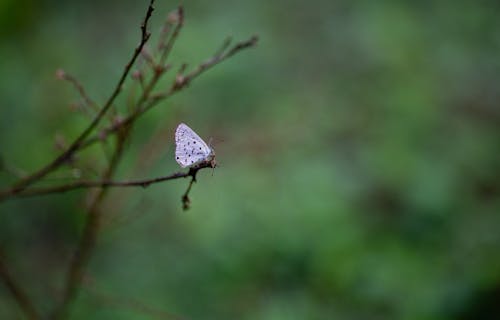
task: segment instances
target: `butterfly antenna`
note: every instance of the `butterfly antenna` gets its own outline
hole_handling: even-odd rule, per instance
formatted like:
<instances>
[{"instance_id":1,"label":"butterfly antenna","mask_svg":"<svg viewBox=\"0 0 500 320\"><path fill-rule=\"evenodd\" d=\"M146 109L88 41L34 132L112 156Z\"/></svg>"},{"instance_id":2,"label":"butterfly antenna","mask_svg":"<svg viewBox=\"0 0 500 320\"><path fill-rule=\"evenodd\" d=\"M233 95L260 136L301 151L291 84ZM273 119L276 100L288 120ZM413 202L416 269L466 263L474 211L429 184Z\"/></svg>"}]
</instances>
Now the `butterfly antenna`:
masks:
<instances>
[{"instance_id":1,"label":"butterfly antenna","mask_svg":"<svg viewBox=\"0 0 500 320\"><path fill-rule=\"evenodd\" d=\"M210 164L212 168L212 177L214 176L215 168L220 166L219 165L215 160L216 159L212 159L211 163Z\"/></svg>"}]
</instances>

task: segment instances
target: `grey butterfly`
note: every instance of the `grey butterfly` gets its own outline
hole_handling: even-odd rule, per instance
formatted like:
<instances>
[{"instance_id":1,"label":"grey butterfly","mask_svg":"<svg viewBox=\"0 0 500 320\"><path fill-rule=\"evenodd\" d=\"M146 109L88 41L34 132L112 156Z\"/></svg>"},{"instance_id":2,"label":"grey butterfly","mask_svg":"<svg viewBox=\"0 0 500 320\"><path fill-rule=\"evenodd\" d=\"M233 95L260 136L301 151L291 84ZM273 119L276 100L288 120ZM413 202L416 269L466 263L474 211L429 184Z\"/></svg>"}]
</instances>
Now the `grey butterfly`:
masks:
<instances>
[{"instance_id":1,"label":"grey butterfly","mask_svg":"<svg viewBox=\"0 0 500 320\"><path fill-rule=\"evenodd\" d=\"M195 167L202 163L210 162L212 166L215 166L214 161L215 155L214 150L210 147L190 128L185 123L180 123L177 128L175 134L176 151L175 154L177 163L183 168L188 167Z\"/></svg>"}]
</instances>

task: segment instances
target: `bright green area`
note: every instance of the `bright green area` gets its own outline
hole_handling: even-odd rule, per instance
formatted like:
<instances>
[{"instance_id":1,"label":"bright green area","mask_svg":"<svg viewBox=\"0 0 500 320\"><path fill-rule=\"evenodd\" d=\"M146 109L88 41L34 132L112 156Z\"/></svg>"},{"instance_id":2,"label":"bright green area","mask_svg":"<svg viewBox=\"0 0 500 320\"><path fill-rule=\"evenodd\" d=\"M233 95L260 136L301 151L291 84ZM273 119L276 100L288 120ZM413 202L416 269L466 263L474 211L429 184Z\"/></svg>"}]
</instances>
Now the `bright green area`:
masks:
<instances>
[{"instance_id":1,"label":"bright green area","mask_svg":"<svg viewBox=\"0 0 500 320\"><path fill-rule=\"evenodd\" d=\"M238 41L258 33L260 40L258 47L241 53L196 80L190 87L140 120L116 179L148 178L175 172L173 132L178 122L185 122L208 140L212 136L220 168L201 172L192 193L192 210L182 212L180 199L188 180L171 181L144 189L112 190L105 205L105 224L89 270L87 284L74 305L71 319L161 319L159 310L189 319L482 319L500 317L500 19L500 5L492 1L266 1L185 1L186 23L170 61L177 66L186 61L192 67L212 54L228 34ZM70 86L54 78L55 70L61 67L79 78L95 101L105 101L139 37L139 27L147 1L71 2L2 0L0 10L0 155L9 170L34 171L55 156L54 137L58 133L70 142L90 121L84 114L70 111L69 105L79 99ZM7 202L0 205L0 244L13 270L44 313L52 307L85 216L85 192L79 192ZM0 284L0 319L18 318L20 313L4 286ZM158 2L151 30L157 33L163 19L176 3ZM81 155L89 167L102 168L102 151L98 146ZM56 183L72 176L67 167L42 184ZM3 187L15 180L2 170L0 182ZM124 96L116 104L121 113L129 96Z\"/></svg>"}]
</instances>

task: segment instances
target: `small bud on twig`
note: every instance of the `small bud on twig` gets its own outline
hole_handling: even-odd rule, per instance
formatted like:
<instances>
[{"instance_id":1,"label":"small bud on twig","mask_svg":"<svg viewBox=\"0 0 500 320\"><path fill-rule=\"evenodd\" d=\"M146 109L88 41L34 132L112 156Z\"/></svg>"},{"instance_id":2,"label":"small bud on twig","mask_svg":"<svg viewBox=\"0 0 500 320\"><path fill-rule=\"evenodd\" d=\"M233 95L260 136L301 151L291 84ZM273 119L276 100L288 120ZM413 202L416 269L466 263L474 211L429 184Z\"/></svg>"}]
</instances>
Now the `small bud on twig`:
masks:
<instances>
[{"instance_id":1,"label":"small bud on twig","mask_svg":"<svg viewBox=\"0 0 500 320\"><path fill-rule=\"evenodd\" d=\"M120 126L123 122L124 121L124 117L118 114L113 117L113 125L118 126Z\"/></svg>"},{"instance_id":2,"label":"small bud on twig","mask_svg":"<svg viewBox=\"0 0 500 320\"><path fill-rule=\"evenodd\" d=\"M77 168L73 168L72 172L72 176L76 179L80 179L82 175L82 174L81 170Z\"/></svg>"},{"instance_id":3,"label":"small bud on twig","mask_svg":"<svg viewBox=\"0 0 500 320\"><path fill-rule=\"evenodd\" d=\"M146 46L142 48L141 54L142 58L153 68L157 67L156 66L156 62L155 64L153 57L150 52L148 48Z\"/></svg>"},{"instance_id":4,"label":"small bud on twig","mask_svg":"<svg viewBox=\"0 0 500 320\"><path fill-rule=\"evenodd\" d=\"M57 69L55 75L57 79L61 80L65 80L66 74L64 70L62 69Z\"/></svg>"},{"instance_id":5,"label":"small bud on twig","mask_svg":"<svg viewBox=\"0 0 500 320\"><path fill-rule=\"evenodd\" d=\"M54 138L54 145L57 150L65 150L67 147L67 142L65 138L62 134L57 133Z\"/></svg>"},{"instance_id":6,"label":"small bud on twig","mask_svg":"<svg viewBox=\"0 0 500 320\"><path fill-rule=\"evenodd\" d=\"M132 73L132 78L136 80L141 80L143 79L143 75L141 71L139 70L137 70Z\"/></svg>"},{"instance_id":7,"label":"small bud on twig","mask_svg":"<svg viewBox=\"0 0 500 320\"><path fill-rule=\"evenodd\" d=\"M167 23L171 25L177 24L179 22L180 18L180 13L179 9L177 9L171 12L167 15Z\"/></svg>"}]
</instances>

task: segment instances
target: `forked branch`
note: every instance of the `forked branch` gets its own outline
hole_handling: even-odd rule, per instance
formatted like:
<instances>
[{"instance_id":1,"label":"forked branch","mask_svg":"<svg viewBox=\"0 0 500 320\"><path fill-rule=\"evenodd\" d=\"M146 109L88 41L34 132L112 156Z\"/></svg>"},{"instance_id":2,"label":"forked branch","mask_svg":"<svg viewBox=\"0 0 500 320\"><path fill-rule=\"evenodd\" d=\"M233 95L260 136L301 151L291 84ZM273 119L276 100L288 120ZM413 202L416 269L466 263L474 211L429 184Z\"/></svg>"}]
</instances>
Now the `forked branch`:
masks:
<instances>
[{"instance_id":1,"label":"forked branch","mask_svg":"<svg viewBox=\"0 0 500 320\"><path fill-rule=\"evenodd\" d=\"M21 179L11 187L0 191L0 202L21 193L26 195L36 193L36 191L24 192L27 188L61 166L72 158L74 154L98 142L106 140L109 136L117 133L127 127L131 127L138 118L162 101L183 90L195 79L207 70L244 49L255 46L258 40L256 35L245 41L239 42L230 48L230 38L228 38L214 55L199 65L189 73L184 73L185 67L181 69L175 77L169 89L165 92L153 93L154 88L163 74L169 70L169 66L164 65L167 58L172 49L174 43L179 34L184 22L184 15L182 6L178 8L172 18L168 23L175 23L171 35L159 46L162 51L158 62L152 61L154 73L148 84L143 84L143 75L139 72L134 78L139 77L143 88L143 92L133 108L131 113L118 121L114 121L109 127L103 129L96 135L89 137L112 106L117 97L122 90L124 83L134 64L144 51L146 44L151 35L147 29L148 22L152 14L154 0L151 0L141 26L141 39L130 60L126 65L118 82L109 98L105 102L102 108L98 109L97 104L88 96L83 87L76 79L62 72L58 73L59 77L67 80L73 84L82 97L85 103L98 111L97 115L85 130L71 143L69 147L46 166L32 174ZM86 188L85 183L77 188Z\"/></svg>"},{"instance_id":2,"label":"forked branch","mask_svg":"<svg viewBox=\"0 0 500 320\"><path fill-rule=\"evenodd\" d=\"M78 189L99 188L89 208L83 231L63 284L64 288L61 299L55 306L51 315L53 319L63 319L67 314L69 307L77 295L85 272L92 255L99 232L102 213L101 207L109 187L144 187L166 181L183 178L192 178L182 198L183 208L188 209L190 202L189 195L199 170L216 166L211 162L205 162L186 172L179 172L166 176L149 179L122 181L113 181L113 175L123 154L125 144L132 131L135 121L152 108L162 101L187 87L195 79L207 70L244 49L254 46L257 42L256 36L231 46L230 39L226 40L213 56L187 73L185 63L175 75L171 84L164 92L154 92L161 77L171 68L165 64L184 23L183 7L179 7L169 18L160 37L158 48L160 53L156 60L146 52L145 46L150 37L148 23L153 12L154 0L150 0L147 10L140 27L141 38L130 59L126 64L116 85L108 98L101 106L92 100L83 87L75 78L61 71L57 73L60 78L69 81L78 91L86 106L94 109L95 115L89 125L53 160L39 170L21 179L11 187L0 191L0 202L9 198L34 196L65 192ZM109 164L99 180L81 180L61 185L45 187L37 187L32 185L70 161L76 153L93 144L107 139L114 134L116 145ZM109 126L97 133L103 118L112 112L109 112L123 88L125 82L133 67L140 57L147 61L152 75L145 77L141 70L134 72L134 78L140 81L142 92L139 98L132 103L129 113L120 120L114 121ZM29 319L40 319L32 302L12 277L0 256L0 277Z\"/></svg>"},{"instance_id":3,"label":"forked branch","mask_svg":"<svg viewBox=\"0 0 500 320\"><path fill-rule=\"evenodd\" d=\"M150 34L147 30L147 25L153 11L154 0L150 0L146 15L145 16L141 25L141 39L139 44L134 51L133 55L126 65L119 80L112 93L107 100L94 119L87 127L73 142L67 149L50 163L41 169L31 175L19 180L9 191L0 193L0 200L17 193L23 190L33 183L41 179L57 168L66 161L71 158L74 152L80 148L82 143L99 123L103 117L110 108L121 91L124 83L131 69L144 47L150 36Z\"/></svg>"},{"instance_id":4,"label":"forked branch","mask_svg":"<svg viewBox=\"0 0 500 320\"><path fill-rule=\"evenodd\" d=\"M217 64L229 58L242 50L255 46L258 41L258 36L253 36L249 39L235 44L231 49L222 51L219 50L214 56L202 63L188 74L179 73L175 78L170 88L167 92L152 94L142 108L137 108L136 111L118 123L102 130L99 134L88 139L81 145L82 149L90 146L105 139L111 135L116 133L123 127L131 124L138 118L162 101L185 89L189 84L206 71ZM227 47L227 45L227 39L224 43Z\"/></svg>"}]
</instances>

